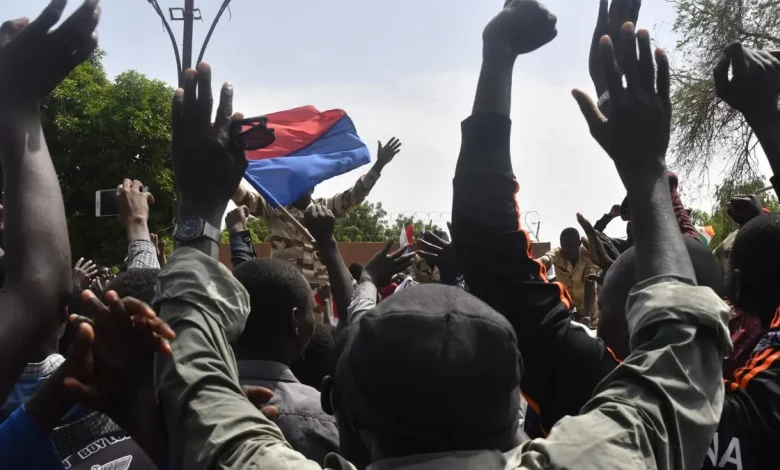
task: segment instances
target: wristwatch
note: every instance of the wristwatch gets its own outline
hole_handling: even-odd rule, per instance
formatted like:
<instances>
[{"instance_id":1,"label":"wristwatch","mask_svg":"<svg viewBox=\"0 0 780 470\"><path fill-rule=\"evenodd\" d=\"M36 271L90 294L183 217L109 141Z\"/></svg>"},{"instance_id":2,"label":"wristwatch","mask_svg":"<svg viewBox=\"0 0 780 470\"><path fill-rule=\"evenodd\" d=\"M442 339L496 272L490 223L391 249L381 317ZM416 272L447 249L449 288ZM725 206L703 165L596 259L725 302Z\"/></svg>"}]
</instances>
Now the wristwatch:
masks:
<instances>
[{"instance_id":1,"label":"wristwatch","mask_svg":"<svg viewBox=\"0 0 780 470\"><path fill-rule=\"evenodd\" d=\"M174 237L177 241L186 243L195 241L203 238L207 238L219 244L221 240L221 234L220 230L204 220L199 218L191 217L193 218L185 218L178 220L175 226Z\"/></svg>"}]
</instances>

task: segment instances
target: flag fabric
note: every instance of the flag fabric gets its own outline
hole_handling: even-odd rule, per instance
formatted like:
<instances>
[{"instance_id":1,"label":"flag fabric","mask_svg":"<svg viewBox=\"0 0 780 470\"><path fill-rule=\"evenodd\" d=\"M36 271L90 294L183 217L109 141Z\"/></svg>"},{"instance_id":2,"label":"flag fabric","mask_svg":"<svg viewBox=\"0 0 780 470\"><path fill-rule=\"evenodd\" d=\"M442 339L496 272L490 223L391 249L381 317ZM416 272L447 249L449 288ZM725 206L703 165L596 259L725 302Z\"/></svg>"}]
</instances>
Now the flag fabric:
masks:
<instances>
[{"instance_id":1,"label":"flag fabric","mask_svg":"<svg viewBox=\"0 0 780 470\"><path fill-rule=\"evenodd\" d=\"M256 190L274 207L290 205L306 194L318 184L328 179L348 172L370 162L369 148L361 141L351 120L344 110L332 110L321 112L311 105L267 115L269 128L275 132L275 142L266 148L245 152L249 163L245 176L248 183Z\"/></svg>"},{"instance_id":2,"label":"flag fabric","mask_svg":"<svg viewBox=\"0 0 780 470\"><path fill-rule=\"evenodd\" d=\"M401 247L406 247L407 252L411 251L414 244L414 225L409 224L401 233L399 242Z\"/></svg>"},{"instance_id":3,"label":"flag fabric","mask_svg":"<svg viewBox=\"0 0 780 470\"><path fill-rule=\"evenodd\" d=\"M714 228L711 226L701 227L703 226L696 226L695 228L697 232L700 239L705 247L709 247L711 241L715 234Z\"/></svg>"}]
</instances>

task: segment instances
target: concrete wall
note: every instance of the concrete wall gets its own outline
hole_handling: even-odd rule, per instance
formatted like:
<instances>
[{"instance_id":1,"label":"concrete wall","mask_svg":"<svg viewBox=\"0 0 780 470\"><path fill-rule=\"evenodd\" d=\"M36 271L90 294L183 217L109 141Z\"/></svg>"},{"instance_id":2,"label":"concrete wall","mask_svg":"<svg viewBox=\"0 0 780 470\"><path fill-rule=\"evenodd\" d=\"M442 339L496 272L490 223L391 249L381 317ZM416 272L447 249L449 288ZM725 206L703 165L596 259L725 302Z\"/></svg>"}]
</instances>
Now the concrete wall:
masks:
<instances>
[{"instance_id":1,"label":"concrete wall","mask_svg":"<svg viewBox=\"0 0 780 470\"><path fill-rule=\"evenodd\" d=\"M383 248L384 243L339 243L339 248L342 255L347 266L353 263L359 263L365 265L377 252ZM228 267L233 267L230 258L230 249L229 245L220 245L219 260ZM550 243L536 243L532 245L532 250L534 257L538 257L550 250ZM255 251L258 257L270 257L270 243L259 243L255 245Z\"/></svg>"}]
</instances>

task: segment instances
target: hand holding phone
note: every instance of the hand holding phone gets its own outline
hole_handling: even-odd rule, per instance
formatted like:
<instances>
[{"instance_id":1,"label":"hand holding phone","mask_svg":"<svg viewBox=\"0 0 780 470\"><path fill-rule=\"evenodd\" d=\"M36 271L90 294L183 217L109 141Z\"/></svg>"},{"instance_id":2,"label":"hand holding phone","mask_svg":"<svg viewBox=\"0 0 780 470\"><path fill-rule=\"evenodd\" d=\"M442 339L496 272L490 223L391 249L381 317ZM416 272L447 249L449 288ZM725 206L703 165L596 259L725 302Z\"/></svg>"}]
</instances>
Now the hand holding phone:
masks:
<instances>
[{"instance_id":1,"label":"hand holding phone","mask_svg":"<svg viewBox=\"0 0 780 470\"><path fill-rule=\"evenodd\" d=\"M154 198L148 187L144 186L140 181L136 180L125 179L122 184L118 185L116 189L110 189L100 190L96 192L95 208L96 208L96 217L108 217L121 216L123 223L132 218L147 220L149 215L149 205L154 203Z\"/></svg>"}]
</instances>

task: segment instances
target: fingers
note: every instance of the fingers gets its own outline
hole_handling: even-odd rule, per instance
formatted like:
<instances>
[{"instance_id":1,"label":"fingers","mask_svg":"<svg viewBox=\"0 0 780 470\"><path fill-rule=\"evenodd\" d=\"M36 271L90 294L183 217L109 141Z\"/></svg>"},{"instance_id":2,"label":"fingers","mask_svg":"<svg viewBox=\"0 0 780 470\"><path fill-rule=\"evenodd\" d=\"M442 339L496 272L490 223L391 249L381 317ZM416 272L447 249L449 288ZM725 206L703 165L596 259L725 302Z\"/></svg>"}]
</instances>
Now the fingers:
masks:
<instances>
[{"instance_id":1,"label":"fingers","mask_svg":"<svg viewBox=\"0 0 780 470\"><path fill-rule=\"evenodd\" d=\"M435 254L440 254L443 250L442 246L438 246L427 241L423 239L419 240L419 244L422 250Z\"/></svg>"},{"instance_id":2,"label":"fingers","mask_svg":"<svg viewBox=\"0 0 780 470\"><path fill-rule=\"evenodd\" d=\"M611 39L607 36L603 36L600 41L599 52L601 58L604 76L610 96L611 101L622 101L624 92L622 76L616 62L614 46Z\"/></svg>"},{"instance_id":3,"label":"fingers","mask_svg":"<svg viewBox=\"0 0 780 470\"><path fill-rule=\"evenodd\" d=\"M207 63L201 62L197 67L198 100L197 105L200 124L204 130L211 126L211 119L213 108L213 96L211 88L211 68Z\"/></svg>"},{"instance_id":4,"label":"fingers","mask_svg":"<svg viewBox=\"0 0 780 470\"><path fill-rule=\"evenodd\" d=\"M641 10L642 0L634 0L631 3L630 15L629 20L635 24L638 22L640 10Z\"/></svg>"},{"instance_id":5,"label":"fingers","mask_svg":"<svg viewBox=\"0 0 780 470\"><path fill-rule=\"evenodd\" d=\"M630 91L641 86L639 71L637 52L637 39L634 25L629 22L622 25L620 38L622 55L621 59L620 66L625 75L627 86Z\"/></svg>"},{"instance_id":6,"label":"fingers","mask_svg":"<svg viewBox=\"0 0 780 470\"><path fill-rule=\"evenodd\" d=\"M182 129L182 125L184 104L184 90L181 88L177 88L173 96L172 103L171 120L172 132L174 136L181 133Z\"/></svg>"},{"instance_id":7,"label":"fingers","mask_svg":"<svg viewBox=\"0 0 780 470\"><path fill-rule=\"evenodd\" d=\"M410 267L414 263L417 253L411 252L402 256L394 261L395 268L395 272L398 273L403 271Z\"/></svg>"},{"instance_id":8,"label":"fingers","mask_svg":"<svg viewBox=\"0 0 780 470\"><path fill-rule=\"evenodd\" d=\"M595 102L585 93L576 89L572 91L572 95L576 101L592 133L601 125L607 121L606 117L603 114L598 108Z\"/></svg>"},{"instance_id":9,"label":"fingers","mask_svg":"<svg viewBox=\"0 0 780 470\"><path fill-rule=\"evenodd\" d=\"M421 257L430 265L434 265L438 264L438 261L439 255L437 254L424 251L418 251L417 254Z\"/></svg>"},{"instance_id":10,"label":"fingers","mask_svg":"<svg viewBox=\"0 0 780 470\"><path fill-rule=\"evenodd\" d=\"M734 77L740 77L746 75L749 67L747 58L744 47L741 43L738 42L728 45L725 51L730 56L731 60L732 72Z\"/></svg>"},{"instance_id":11,"label":"fingers","mask_svg":"<svg viewBox=\"0 0 780 470\"><path fill-rule=\"evenodd\" d=\"M647 30L643 29L637 32L637 39L639 51L639 63L638 67L639 77L639 82L642 88L647 91L652 93L655 92L655 70L653 60L653 56L649 33Z\"/></svg>"},{"instance_id":12,"label":"fingers","mask_svg":"<svg viewBox=\"0 0 780 470\"><path fill-rule=\"evenodd\" d=\"M60 20L68 0L52 0L49 4L37 18L25 28L25 34L36 35L44 35Z\"/></svg>"},{"instance_id":13,"label":"fingers","mask_svg":"<svg viewBox=\"0 0 780 470\"><path fill-rule=\"evenodd\" d=\"M380 252L381 254L386 255L388 254L391 248L394 243L395 242L391 239L392 240L388 240L386 244Z\"/></svg>"},{"instance_id":14,"label":"fingers","mask_svg":"<svg viewBox=\"0 0 780 470\"><path fill-rule=\"evenodd\" d=\"M583 229L586 233L588 235L595 235L595 230L592 225L582 214L578 213L577 218L578 222Z\"/></svg>"},{"instance_id":15,"label":"fingers","mask_svg":"<svg viewBox=\"0 0 780 470\"><path fill-rule=\"evenodd\" d=\"M14 20L4 22L0 28L0 47L4 46L16 37L29 25L29 21L26 17Z\"/></svg>"},{"instance_id":16,"label":"fingers","mask_svg":"<svg viewBox=\"0 0 780 470\"><path fill-rule=\"evenodd\" d=\"M274 394L270 389L264 387L258 386L244 386L243 389L245 394L252 404L259 408L267 404L273 398Z\"/></svg>"},{"instance_id":17,"label":"fingers","mask_svg":"<svg viewBox=\"0 0 780 470\"><path fill-rule=\"evenodd\" d=\"M145 303L132 297L125 297L121 301L129 315L135 318L147 320L147 326L157 335L166 340L171 341L176 337L175 333L166 322L158 317L152 308Z\"/></svg>"},{"instance_id":18,"label":"fingers","mask_svg":"<svg viewBox=\"0 0 780 470\"><path fill-rule=\"evenodd\" d=\"M670 75L670 67L667 55L665 50L661 48L656 48L655 55L657 67L657 92L660 98L669 106L671 102L670 91L670 84L671 80Z\"/></svg>"},{"instance_id":19,"label":"fingers","mask_svg":"<svg viewBox=\"0 0 780 470\"><path fill-rule=\"evenodd\" d=\"M183 120L185 125L188 127L199 125L198 116L197 90L198 80L198 72L194 69L191 68L185 71L183 80L184 84Z\"/></svg>"},{"instance_id":20,"label":"fingers","mask_svg":"<svg viewBox=\"0 0 780 470\"><path fill-rule=\"evenodd\" d=\"M221 88L220 97L215 119L215 127L224 131L227 132L229 131L228 127L231 121L231 117L233 114L233 88L231 82L225 82Z\"/></svg>"},{"instance_id":21,"label":"fingers","mask_svg":"<svg viewBox=\"0 0 780 470\"><path fill-rule=\"evenodd\" d=\"M613 0L609 9L609 23L612 25L617 25L622 24L621 19L622 8L624 0Z\"/></svg>"},{"instance_id":22,"label":"fingers","mask_svg":"<svg viewBox=\"0 0 780 470\"><path fill-rule=\"evenodd\" d=\"M609 6L609 0L599 0L599 7L596 27L595 34L598 37L603 34L603 30L606 26L608 22Z\"/></svg>"}]
</instances>

